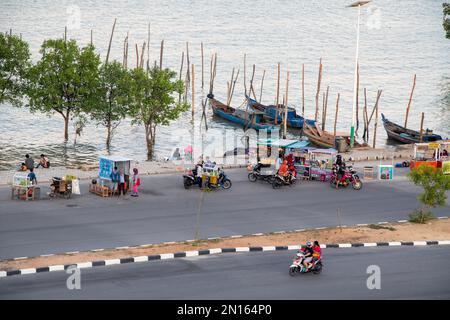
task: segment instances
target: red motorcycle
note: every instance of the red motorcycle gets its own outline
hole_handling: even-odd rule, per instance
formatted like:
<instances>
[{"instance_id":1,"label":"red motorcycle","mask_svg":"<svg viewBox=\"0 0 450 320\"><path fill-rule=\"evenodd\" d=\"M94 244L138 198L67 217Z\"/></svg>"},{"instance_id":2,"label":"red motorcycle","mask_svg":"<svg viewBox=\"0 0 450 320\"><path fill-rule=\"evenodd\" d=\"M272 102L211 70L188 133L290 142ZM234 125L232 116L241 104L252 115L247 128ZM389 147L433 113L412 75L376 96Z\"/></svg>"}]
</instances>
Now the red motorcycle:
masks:
<instances>
[{"instance_id":1,"label":"red motorcycle","mask_svg":"<svg viewBox=\"0 0 450 320\"><path fill-rule=\"evenodd\" d=\"M351 184L354 190L360 190L362 187L362 183L356 171L350 166L344 169L342 173L338 183L337 184L338 174L338 170L336 166L333 166L332 175L330 181L330 185L333 187L342 187L340 186L346 187Z\"/></svg>"}]
</instances>

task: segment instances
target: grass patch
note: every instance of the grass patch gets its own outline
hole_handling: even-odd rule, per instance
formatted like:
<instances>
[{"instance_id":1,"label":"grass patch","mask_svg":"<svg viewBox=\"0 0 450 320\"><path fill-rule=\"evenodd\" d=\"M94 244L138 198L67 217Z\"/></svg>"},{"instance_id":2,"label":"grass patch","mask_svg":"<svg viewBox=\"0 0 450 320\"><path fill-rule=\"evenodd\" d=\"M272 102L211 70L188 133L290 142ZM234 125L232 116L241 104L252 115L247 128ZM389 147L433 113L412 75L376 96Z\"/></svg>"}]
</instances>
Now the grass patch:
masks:
<instances>
[{"instance_id":1,"label":"grass patch","mask_svg":"<svg viewBox=\"0 0 450 320\"><path fill-rule=\"evenodd\" d=\"M415 210L410 214L409 215L409 221L413 223L425 224L428 221L432 220L436 218L434 214L433 213L429 211L419 210Z\"/></svg>"},{"instance_id":2,"label":"grass patch","mask_svg":"<svg viewBox=\"0 0 450 320\"><path fill-rule=\"evenodd\" d=\"M395 231L396 230L395 228L390 226L386 226L374 224L370 224L368 227L368 228L373 229L383 229L391 231Z\"/></svg>"}]
</instances>

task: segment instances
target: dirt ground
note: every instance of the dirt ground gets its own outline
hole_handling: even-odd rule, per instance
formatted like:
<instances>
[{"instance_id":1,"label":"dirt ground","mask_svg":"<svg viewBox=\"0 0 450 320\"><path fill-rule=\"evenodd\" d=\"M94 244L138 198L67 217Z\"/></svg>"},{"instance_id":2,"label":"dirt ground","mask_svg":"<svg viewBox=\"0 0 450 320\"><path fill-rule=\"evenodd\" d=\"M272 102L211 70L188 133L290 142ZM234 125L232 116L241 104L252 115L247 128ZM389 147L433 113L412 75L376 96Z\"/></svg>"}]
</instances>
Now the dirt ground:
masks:
<instances>
[{"instance_id":1,"label":"dirt ground","mask_svg":"<svg viewBox=\"0 0 450 320\"><path fill-rule=\"evenodd\" d=\"M363 226L365 227L331 228L319 230L310 230L280 234L269 234L221 240L215 240L191 242L183 242L171 244L152 245L145 247L99 251L95 252L82 252L74 254L64 254L45 257L38 257L19 260L10 260L0 261L0 270L4 271L11 270L42 267L56 265L63 265L102 260L170 253L217 248L259 246L277 246L298 245L310 240L318 240L320 244L344 243L379 242L402 241L450 240L450 218L440 220L434 220L425 224L403 223Z\"/></svg>"}]
</instances>

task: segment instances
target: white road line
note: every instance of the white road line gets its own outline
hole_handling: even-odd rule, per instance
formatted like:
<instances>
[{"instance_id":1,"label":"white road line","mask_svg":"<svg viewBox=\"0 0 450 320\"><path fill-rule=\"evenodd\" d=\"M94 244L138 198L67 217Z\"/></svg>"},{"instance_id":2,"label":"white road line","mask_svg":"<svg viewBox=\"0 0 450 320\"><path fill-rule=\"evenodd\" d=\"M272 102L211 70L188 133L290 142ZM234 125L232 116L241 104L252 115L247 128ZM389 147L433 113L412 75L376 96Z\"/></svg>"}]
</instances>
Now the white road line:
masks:
<instances>
[{"instance_id":1,"label":"white road line","mask_svg":"<svg viewBox=\"0 0 450 320\"><path fill-rule=\"evenodd\" d=\"M401 246L401 242L388 242L389 246Z\"/></svg>"},{"instance_id":2,"label":"white road line","mask_svg":"<svg viewBox=\"0 0 450 320\"><path fill-rule=\"evenodd\" d=\"M343 244L339 244L339 248L350 248L351 246L351 244L349 243L341 243Z\"/></svg>"},{"instance_id":3,"label":"white road line","mask_svg":"<svg viewBox=\"0 0 450 320\"><path fill-rule=\"evenodd\" d=\"M6 271L0 271L0 277L6 277L7 275Z\"/></svg>"},{"instance_id":4,"label":"white road line","mask_svg":"<svg viewBox=\"0 0 450 320\"><path fill-rule=\"evenodd\" d=\"M88 268L92 267L92 262L84 262L82 263L78 263L76 264L77 268L81 269L84 268Z\"/></svg>"},{"instance_id":5,"label":"white road line","mask_svg":"<svg viewBox=\"0 0 450 320\"><path fill-rule=\"evenodd\" d=\"M220 248L212 248L214 249L209 249L210 254L215 254L222 253L222 249Z\"/></svg>"},{"instance_id":6,"label":"white road line","mask_svg":"<svg viewBox=\"0 0 450 320\"><path fill-rule=\"evenodd\" d=\"M236 252L249 252L250 248L249 250L249 247L236 247L235 250L236 248Z\"/></svg>"},{"instance_id":7,"label":"white road line","mask_svg":"<svg viewBox=\"0 0 450 320\"><path fill-rule=\"evenodd\" d=\"M262 247L263 251L275 251L276 249L276 247L274 246L264 246Z\"/></svg>"}]
</instances>

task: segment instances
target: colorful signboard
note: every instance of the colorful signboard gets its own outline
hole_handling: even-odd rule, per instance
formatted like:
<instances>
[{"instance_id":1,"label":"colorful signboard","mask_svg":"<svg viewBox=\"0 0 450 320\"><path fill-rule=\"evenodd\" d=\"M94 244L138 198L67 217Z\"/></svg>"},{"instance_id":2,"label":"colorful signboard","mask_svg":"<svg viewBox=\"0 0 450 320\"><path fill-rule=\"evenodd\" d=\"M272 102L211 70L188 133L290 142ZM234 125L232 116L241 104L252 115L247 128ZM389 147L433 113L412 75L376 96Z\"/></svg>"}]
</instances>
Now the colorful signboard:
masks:
<instances>
[{"instance_id":1,"label":"colorful signboard","mask_svg":"<svg viewBox=\"0 0 450 320\"><path fill-rule=\"evenodd\" d=\"M99 161L99 178L108 180L112 179L110 178L112 171L113 165L113 161L105 158L100 158Z\"/></svg>"},{"instance_id":2,"label":"colorful signboard","mask_svg":"<svg viewBox=\"0 0 450 320\"><path fill-rule=\"evenodd\" d=\"M378 179L381 180L393 180L394 174L394 166L390 165L379 165L378 168Z\"/></svg>"}]
</instances>

